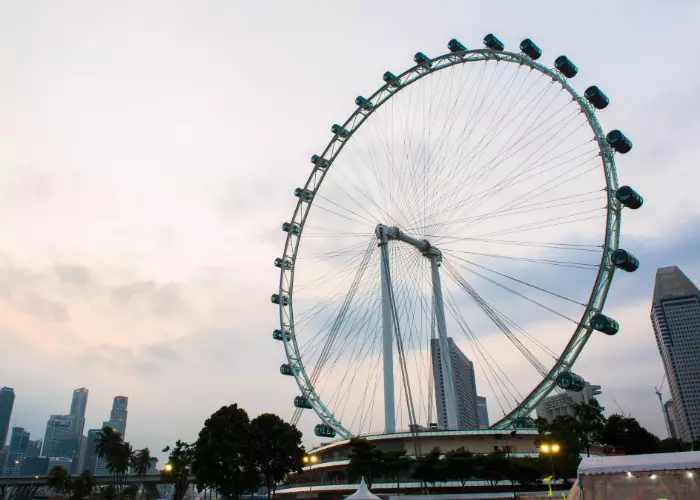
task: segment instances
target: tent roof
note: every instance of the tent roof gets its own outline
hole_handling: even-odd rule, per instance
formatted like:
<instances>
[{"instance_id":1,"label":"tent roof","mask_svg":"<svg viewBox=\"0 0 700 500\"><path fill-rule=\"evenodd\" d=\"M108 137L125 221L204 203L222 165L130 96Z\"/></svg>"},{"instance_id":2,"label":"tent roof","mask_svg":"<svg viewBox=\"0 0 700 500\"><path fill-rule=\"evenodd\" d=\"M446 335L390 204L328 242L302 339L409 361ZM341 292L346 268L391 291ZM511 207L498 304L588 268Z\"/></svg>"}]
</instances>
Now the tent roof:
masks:
<instances>
[{"instance_id":1,"label":"tent roof","mask_svg":"<svg viewBox=\"0 0 700 500\"><path fill-rule=\"evenodd\" d=\"M362 478L359 487L356 492L346 497L346 500L381 500L379 497L371 493L367 487L364 478Z\"/></svg>"},{"instance_id":2,"label":"tent roof","mask_svg":"<svg viewBox=\"0 0 700 500\"><path fill-rule=\"evenodd\" d=\"M700 452L694 451L692 452L666 453L656 454L598 457L585 457L580 464L578 470L579 475L604 474L611 474L625 472L700 469Z\"/></svg>"}]
</instances>

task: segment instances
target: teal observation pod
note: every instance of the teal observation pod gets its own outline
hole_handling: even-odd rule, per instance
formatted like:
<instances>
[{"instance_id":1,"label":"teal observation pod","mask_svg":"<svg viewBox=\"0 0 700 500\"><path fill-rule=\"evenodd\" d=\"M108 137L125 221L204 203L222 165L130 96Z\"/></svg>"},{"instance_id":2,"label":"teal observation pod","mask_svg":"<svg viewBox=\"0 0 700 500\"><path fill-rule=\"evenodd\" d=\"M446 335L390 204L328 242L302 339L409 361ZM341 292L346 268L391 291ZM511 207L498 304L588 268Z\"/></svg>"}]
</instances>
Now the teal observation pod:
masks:
<instances>
[{"instance_id":1,"label":"teal observation pod","mask_svg":"<svg viewBox=\"0 0 700 500\"><path fill-rule=\"evenodd\" d=\"M575 392L581 392L585 387L585 380L581 377L571 372L562 372L557 376L556 383L559 388Z\"/></svg>"},{"instance_id":2,"label":"teal observation pod","mask_svg":"<svg viewBox=\"0 0 700 500\"><path fill-rule=\"evenodd\" d=\"M466 52L467 48L461 43L457 40L453 39L448 42L448 48L451 52L455 53L456 52Z\"/></svg>"},{"instance_id":3,"label":"teal observation pod","mask_svg":"<svg viewBox=\"0 0 700 500\"><path fill-rule=\"evenodd\" d=\"M531 39L527 38L521 42L520 46L520 50L532 60L536 60L540 58L542 54L542 51Z\"/></svg>"},{"instance_id":4,"label":"teal observation pod","mask_svg":"<svg viewBox=\"0 0 700 500\"><path fill-rule=\"evenodd\" d=\"M292 268L292 264L291 260L287 259L277 258L274 261L274 265L279 268L288 270Z\"/></svg>"},{"instance_id":5,"label":"teal observation pod","mask_svg":"<svg viewBox=\"0 0 700 500\"><path fill-rule=\"evenodd\" d=\"M355 100L355 104L365 110L370 110L375 107L373 103L362 96L358 96Z\"/></svg>"},{"instance_id":6,"label":"teal observation pod","mask_svg":"<svg viewBox=\"0 0 700 500\"><path fill-rule=\"evenodd\" d=\"M637 270L639 266L639 260L633 255L625 250L621 249L618 249L613 252L611 256L611 260L614 266L620 269L624 270L628 272L632 272Z\"/></svg>"},{"instance_id":7,"label":"teal observation pod","mask_svg":"<svg viewBox=\"0 0 700 500\"><path fill-rule=\"evenodd\" d=\"M585 98L597 109L603 109L607 107L609 103L609 99L598 87L594 85L587 88L584 93Z\"/></svg>"},{"instance_id":8,"label":"teal observation pod","mask_svg":"<svg viewBox=\"0 0 700 500\"><path fill-rule=\"evenodd\" d=\"M299 198L303 199L303 200L308 202L312 201L313 197L313 192L307 189L301 188L296 188L294 192L294 195Z\"/></svg>"},{"instance_id":9,"label":"teal observation pod","mask_svg":"<svg viewBox=\"0 0 700 500\"><path fill-rule=\"evenodd\" d=\"M293 224L288 222L284 222L282 226L283 231L297 235L301 233L301 229L299 225L297 224Z\"/></svg>"},{"instance_id":10,"label":"teal observation pod","mask_svg":"<svg viewBox=\"0 0 700 500\"><path fill-rule=\"evenodd\" d=\"M504 51L504 45L496 36L492 34L488 34L483 40L484 45L488 48L495 51Z\"/></svg>"},{"instance_id":11,"label":"teal observation pod","mask_svg":"<svg viewBox=\"0 0 700 500\"><path fill-rule=\"evenodd\" d=\"M578 69L575 64L564 55L558 57L555 61L555 66L557 70L567 78L573 78L578 73Z\"/></svg>"},{"instance_id":12,"label":"teal observation pod","mask_svg":"<svg viewBox=\"0 0 700 500\"><path fill-rule=\"evenodd\" d=\"M414 62L419 65L420 65L425 68L430 68L432 65L430 58L423 53L419 52L415 54L414 58Z\"/></svg>"},{"instance_id":13,"label":"teal observation pod","mask_svg":"<svg viewBox=\"0 0 700 500\"><path fill-rule=\"evenodd\" d=\"M312 409L311 405L305 397L301 396L298 396L294 398L294 406L298 408L305 409Z\"/></svg>"},{"instance_id":14,"label":"teal observation pod","mask_svg":"<svg viewBox=\"0 0 700 500\"><path fill-rule=\"evenodd\" d=\"M332 438L336 436L336 431L332 428L323 424L319 424L314 427L314 432L315 436Z\"/></svg>"},{"instance_id":15,"label":"teal observation pod","mask_svg":"<svg viewBox=\"0 0 700 500\"><path fill-rule=\"evenodd\" d=\"M288 332L283 332L283 331L279 329L274 329L276 330L273 330L272 338L275 340L279 341L283 341L286 339L288 342L291 338L291 337Z\"/></svg>"},{"instance_id":16,"label":"teal observation pod","mask_svg":"<svg viewBox=\"0 0 700 500\"><path fill-rule=\"evenodd\" d=\"M332 133L337 135L342 138L346 138L350 135L349 131L338 124L334 124L331 128Z\"/></svg>"},{"instance_id":17,"label":"teal observation pod","mask_svg":"<svg viewBox=\"0 0 700 500\"><path fill-rule=\"evenodd\" d=\"M383 80L390 85L394 87L399 87L401 84L401 80L395 76L392 72L388 71L386 72L385 72L383 76Z\"/></svg>"},{"instance_id":18,"label":"teal observation pod","mask_svg":"<svg viewBox=\"0 0 700 500\"><path fill-rule=\"evenodd\" d=\"M620 187L616 192L616 197L620 203L621 203L626 207L632 209L636 209L640 208L643 204L643 197L630 187L625 185Z\"/></svg>"},{"instance_id":19,"label":"teal observation pod","mask_svg":"<svg viewBox=\"0 0 700 500\"><path fill-rule=\"evenodd\" d=\"M294 374L293 370L289 364L282 364L280 367L280 372L282 375L289 376L293 376Z\"/></svg>"},{"instance_id":20,"label":"teal observation pod","mask_svg":"<svg viewBox=\"0 0 700 500\"><path fill-rule=\"evenodd\" d=\"M606 139L608 143L615 151L619 153L624 154L628 153L632 148L633 144L621 131L617 130L613 130L607 134Z\"/></svg>"},{"instance_id":21,"label":"teal observation pod","mask_svg":"<svg viewBox=\"0 0 700 500\"><path fill-rule=\"evenodd\" d=\"M619 330L619 326L618 322L611 318L603 314L599 313L593 316L590 321L590 324L592 328L608 335L615 335Z\"/></svg>"},{"instance_id":22,"label":"teal observation pod","mask_svg":"<svg viewBox=\"0 0 700 500\"><path fill-rule=\"evenodd\" d=\"M278 304L282 303L285 306L289 305L289 297L285 295L281 296L278 294L275 294L271 295L271 302L274 304Z\"/></svg>"},{"instance_id":23,"label":"teal observation pod","mask_svg":"<svg viewBox=\"0 0 700 500\"><path fill-rule=\"evenodd\" d=\"M314 154L311 158L311 162L315 165L324 170L328 168L330 164L330 163L327 159L323 158L318 155Z\"/></svg>"}]
</instances>

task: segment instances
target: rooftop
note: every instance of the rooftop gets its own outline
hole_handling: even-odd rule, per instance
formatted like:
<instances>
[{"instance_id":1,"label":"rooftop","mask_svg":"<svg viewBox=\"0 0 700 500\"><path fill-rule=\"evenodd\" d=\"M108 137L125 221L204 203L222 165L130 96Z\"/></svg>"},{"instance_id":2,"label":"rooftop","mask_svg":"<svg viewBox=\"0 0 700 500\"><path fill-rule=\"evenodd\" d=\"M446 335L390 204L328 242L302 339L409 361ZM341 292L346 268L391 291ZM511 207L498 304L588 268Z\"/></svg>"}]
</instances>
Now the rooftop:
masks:
<instances>
[{"instance_id":1,"label":"rooftop","mask_svg":"<svg viewBox=\"0 0 700 500\"><path fill-rule=\"evenodd\" d=\"M677 266L658 268L656 275L653 297L653 304L659 304L663 300L680 298L694 296L700 296L700 291Z\"/></svg>"}]
</instances>

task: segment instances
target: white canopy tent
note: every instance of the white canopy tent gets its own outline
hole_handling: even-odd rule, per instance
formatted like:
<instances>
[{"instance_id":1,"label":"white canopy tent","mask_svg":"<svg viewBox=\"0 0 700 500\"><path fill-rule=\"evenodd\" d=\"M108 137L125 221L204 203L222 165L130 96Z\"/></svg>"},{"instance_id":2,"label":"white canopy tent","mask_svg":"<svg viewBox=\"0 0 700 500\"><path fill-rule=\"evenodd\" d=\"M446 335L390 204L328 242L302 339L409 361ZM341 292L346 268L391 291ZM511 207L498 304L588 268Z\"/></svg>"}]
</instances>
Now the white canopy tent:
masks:
<instances>
[{"instance_id":1,"label":"white canopy tent","mask_svg":"<svg viewBox=\"0 0 700 500\"><path fill-rule=\"evenodd\" d=\"M372 494L366 485L364 478L362 478L358 489L352 494L347 497L346 496L346 500L381 500L377 495Z\"/></svg>"},{"instance_id":2,"label":"white canopy tent","mask_svg":"<svg viewBox=\"0 0 700 500\"><path fill-rule=\"evenodd\" d=\"M641 498L676 500L700 499L700 452L674 453L621 456L595 457L584 458L579 465L578 474L582 500L636 499Z\"/></svg>"}]
</instances>

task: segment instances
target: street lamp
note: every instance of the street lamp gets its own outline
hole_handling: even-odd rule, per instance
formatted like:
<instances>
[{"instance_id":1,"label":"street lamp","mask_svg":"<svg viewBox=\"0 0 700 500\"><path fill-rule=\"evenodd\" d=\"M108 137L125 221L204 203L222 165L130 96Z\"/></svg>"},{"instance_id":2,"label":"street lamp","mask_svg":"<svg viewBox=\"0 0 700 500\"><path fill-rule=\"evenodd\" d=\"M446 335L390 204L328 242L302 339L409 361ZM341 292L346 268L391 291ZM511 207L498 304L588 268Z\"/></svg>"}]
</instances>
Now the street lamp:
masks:
<instances>
[{"instance_id":1,"label":"street lamp","mask_svg":"<svg viewBox=\"0 0 700 500\"><path fill-rule=\"evenodd\" d=\"M164 469L166 473L165 475L164 496L165 498L169 498L169 496L167 496L167 492L168 478L169 474L172 470L172 464L168 463L164 464Z\"/></svg>"},{"instance_id":2,"label":"street lamp","mask_svg":"<svg viewBox=\"0 0 700 500\"><path fill-rule=\"evenodd\" d=\"M558 453L561 449L559 444L554 443L550 444L544 444L540 445L540 451L544 454L549 455L550 463L552 471L552 476L554 479L554 470L553 455Z\"/></svg>"}]
</instances>

